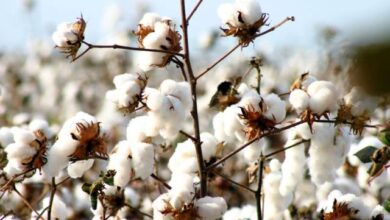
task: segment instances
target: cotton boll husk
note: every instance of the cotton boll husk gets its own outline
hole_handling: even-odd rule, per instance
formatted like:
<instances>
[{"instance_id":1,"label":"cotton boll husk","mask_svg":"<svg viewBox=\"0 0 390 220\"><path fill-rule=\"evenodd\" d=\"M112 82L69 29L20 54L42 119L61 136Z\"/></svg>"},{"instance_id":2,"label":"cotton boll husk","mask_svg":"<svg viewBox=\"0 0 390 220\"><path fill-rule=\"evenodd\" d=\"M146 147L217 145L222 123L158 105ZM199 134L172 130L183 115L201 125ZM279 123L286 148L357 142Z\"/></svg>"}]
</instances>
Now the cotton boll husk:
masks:
<instances>
[{"instance_id":1,"label":"cotton boll husk","mask_svg":"<svg viewBox=\"0 0 390 220\"><path fill-rule=\"evenodd\" d=\"M262 13L260 6L256 0L236 0L235 5L237 12L241 12L242 14L242 19L244 20L245 24L249 24L251 25L253 24L260 19L261 19Z\"/></svg>"},{"instance_id":2,"label":"cotton boll husk","mask_svg":"<svg viewBox=\"0 0 390 220\"><path fill-rule=\"evenodd\" d=\"M330 82L326 81L316 81L309 85L307 92L310 97L309 104L310 108L313 112L317 114L321 114L325 112L325 111L329 111L331 112L336 110L338 106L337 99L338 101L338 95L336 87Z\"/></svg>"},{"instance_id":3,"label":"cotton boll husk","mask_svg":"<svg viewBox=\"0 0 390 220\"><path fill-rule=\"evenodd\" d=\"M72 163L68 165L67 169L68 173L71 178L80 178L84 173L85 172L91 168L94 162L94 159L90 159L88 160L83 160Z\"/></svg>"},{"instance_id":4,"label":"cotton boll husk","mask_svg":"<svg viewBox=\"0 0 390 220\"><path fill-rule=\"evenodd\" d=\"M201 218L205 220L214 220L220 218L227 209L227 205L225 201L222 197L211 197L207 196L197 200L195 204L198 208L198 213Z\"/></svg>"},{"instance_id":5,"label":"cotton boll husk","mask_svg":"<svg viewBox=\"0 0 390 220\"><path fill-rule=\"evenodd\" d=\"M284 101L279 98L280 97L273 93L272 93L265 96L264 101L267 106L267 110L264 112L264 116L271 120L275 120L276 123L279 123L283 121L286 115L286 105Z\"/></svg>"},{"instance_id":6,"label":"cotton boll husk","mask_svg":"<svg viewBox=\"0 0 390 220\"><path fill-rule=\"evenodd\" d=\"M139 22L139 24L145 26L149 27L154 28L154 24L159 21L161 21L161 16L156 13L152 13L148 12L150 13L145 13L142 18Z\"/></svg>"},{"instance_id":7,"label":"cotton boll husk","mask_svg":"<svg viewBox=\"0 0 390 220\"><path fill-rule=\"evenodd\" d=\"M165 215L161 213L161 212L165 210L166 206L166 201L170 201L170 197L168 193L164 193L166 194L162 194L154 200L152 204L153 210L153 219L156 220L173 220L173 218L171 214L167 214Z\"/></svg>"},{"instance_id":8,"label":"cotton boll husk","mask_svg":"<svg viewBox=\"0 0 390 220\"><path fill-rule=\"evenodd\" d=\"M127 141L120 141L115 147L112 154L111 154L109 158L109 162L107 166L107 170L115 170L116 172L115 176L114 177L114 185L122 187L126 186L129 181L131 176L132 164L132 159L128 156L132 154L131 149L131 143Z\"/></svg>"},{"instance_id":9,"label":"cotton boll husk","mask_svg":"<svg viewBox=\"0 0 390 220\"><path fill-rule=\"evenodd\" d=\"M308 94L304 91L299 89L296 89L291 92L289 97L289 101L292 106L297 112L299 115L309 107L309 100L310 98Z\"/></svg>"},{"instance_id":10,"label":"cotton boll husk","mask_svg":"<svg viewBox=\"0 0 390 220\"><path fill-rule=\"evenodd\" d=\"M133 168L135 172L135 177L140 177L138 178L144 179L151 175L153 173L154 157L154 149L153 145L145 143L132 143L131 145L132 161Z\"/></svg>"}]
</instances>

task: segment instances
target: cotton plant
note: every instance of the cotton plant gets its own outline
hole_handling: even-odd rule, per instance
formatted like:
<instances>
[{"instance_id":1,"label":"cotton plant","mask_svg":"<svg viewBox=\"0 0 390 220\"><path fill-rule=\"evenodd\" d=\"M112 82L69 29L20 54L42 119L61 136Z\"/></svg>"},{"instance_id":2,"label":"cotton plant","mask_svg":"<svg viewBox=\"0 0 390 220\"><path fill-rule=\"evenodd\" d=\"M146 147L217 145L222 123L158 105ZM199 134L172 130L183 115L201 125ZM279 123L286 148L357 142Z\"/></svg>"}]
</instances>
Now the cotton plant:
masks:
<instances>
[{"instance_id":1,"label":"cotton plant","mask_svg":"<svg viewBox=\"0 0 390 220\"><path fill-rule=\"evenodd\" d=\"M378 133L379 140L388 139L386 99L371 96L358 86L343 95L339 86L340 76L330 77L326 64L319 64L320 56L305 57L300 50L283 61L275 60L275 53L279 49L261 47L260 52L264 57L247 58L235 49L252 50L247 45L295 18L289 17L268 28L268 16L256 0L239 0L222 4L215 13L220 17L222 35L236 37L238 41L234 47L203 68L217 52L218 40L225 40L216 34L207 40L208 50L203 50L201 54L194 52L191 28L196 25L193 18L206 2L199 1L192 10L180 0L180 20L149 13L140 14L141 20L131 28L135 31L110 35L111 40L95 44L85 38L86 22L82 16L75 21L58 25L52 36L54 44L35 48L25 62L6 55L0 57L0 77L3 81L0 96L0 185L0 212L14 210L1 218L35 219L39 215L44 219L185 219L304 219L346 217L366 219L387 219L389 215L387 185L389 177L386 171L387 151L383 149L385 161L379 161L377 156L372 155L370 165L359 160L355 154L368 146L379 152L386 144L373 137ZM65 64L62 57L50 55L53 49L63 53L78 65ZM318 75L304 73L288 88L296 74L306 69ZM114 53L110 50L100 50L88 57L83 55L100 48L110 48L122 52ZM374 176L370 172L373 167L379 171ZM133 51L135 56L128 56L127 51ZM226 64L225 58L236 61ZM235 50L237 59L230 57ZM133 42L128 33L135 35Z\"/></svg>"}]
</instances>

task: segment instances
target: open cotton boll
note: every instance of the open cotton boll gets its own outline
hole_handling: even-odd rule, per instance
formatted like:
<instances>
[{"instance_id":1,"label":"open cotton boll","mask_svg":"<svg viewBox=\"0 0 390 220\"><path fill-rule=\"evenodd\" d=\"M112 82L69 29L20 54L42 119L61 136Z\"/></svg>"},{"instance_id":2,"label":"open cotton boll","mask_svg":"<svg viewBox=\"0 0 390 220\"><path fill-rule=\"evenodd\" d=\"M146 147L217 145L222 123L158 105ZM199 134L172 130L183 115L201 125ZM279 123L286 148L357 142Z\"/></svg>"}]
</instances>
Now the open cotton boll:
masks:
<instances>
[{"instance_id":1,"label":"open cotton boll","mask_svg":"<svg viewBox=\"0 0 390 220\"><path fill-rule=\"evenodd\" d=\"M133 118L129 123L126 130L126 136L128 141L137 143L138 142L143 142L149 137L153 137L157 135L158 135L158 130L154 123L149 116L140 116Z\"/></svg>"},{"instance_id":2,"label":"open cotton boll","mask_svg":"<svg viewBox=\"0 0 390 220\"><path fill-rule=\"evenodd\" d=\"M203 160L208 161L212 158L211 157L215 156L216 150L217 150L218 140L211 134L207 132L204 132L200 134L200 138L202 143L201 147L202 147Z\"/></svg>"},{"instance_id":3,"label":"open cotton boll","mask_svg":"<svg viewBox=\"0 0 390 220\"><path fill-rule=\"evenodd\" d=\"M223 216L223 220L231 220L244 219L248 219L252 220L257 219L257 214L256 207L252 205L246 205L241 208L237 208L237 207L231 209L225 212L225 213Z\"/></svg>"},{"instance_id":4,"label":"open cotton boll","mask_svg":"<svg viewBox=\"0 0 390 220\"><path fill-rule=\"evenodd\" d=\"M245 24L253 24L260 19L261 19L262 13L260 6L256 0L236 0L235 5L237 12L240 12L243 20L244 20Z\"/></svg>"},{"instance_id":5,"label":"open cotton boll","mask_svg":"<svg viewBox=\"0 0 390 220\"><path fill-rule=\"evenodd\" d=\"M144 179L151 175L153 173L154 157L154 149L153 145L145 143L132 143L131 145L132 161L133 168L135 172L135 177L140 177L138 178Z\"/></svg>"},{"instance_id":6,"label":"open cotton boll","mask_svg":"<svg viewBox=\"0 0 390 220\"><path fill-rule=\"evenodd\" d=\"M197 161L195 148L191 140L187 140L187 141L180 143L177 144L175 151L169 160L168 165L168 167L173 173L178 172L193 173L197 171L198 170L198 166Z\"/></svg>"},{"instance_id":7,"label":"open cotton boll","mask_svg":"<svg viewBox=\"0 0 390 220\"><path fill-rule=\"evenodd\" d=\"M15 128L12 128L12 131L14 139L15 142L18 143L29 145L30 143L36 139L36 138L32 131L25 129L17 127L13 127Z\"/></svg>"},{"instance_id":8,"label":"open cotton boll","mask_svg":"<svg viewBox=\"0 0 390 220\"><path fill-rule=\"evenodd\" d=\"M390 218L390 214L385 210L383 206L379 205L377 205L371 212L369 219L381 219L377 217L379 216L383 216L383 220L389 220Z\"/></svg>"},{"instance_id":9,"label":"open cotton boll","mask_svg":"<svg viewBox=\"0 0 390 220\"><path fill-rule=\"evenodd\" d=\"M357 144L359 145L351 145L351 147L348 154L348 159L350 163L354 166L358 166L362 164L362 163L359 158L355 156L355 153L368 146L379 148L383 146L383 143L376 137L368 136L370 137L365 137Z\"/></svg>"},{"instance_id":10,"label":"open cotton boll","mask_svg":"<svg viewBox=\"0 0 390 220\"><path fill-rule=\"evenodd\" d=\"M172 188L174 190L185 190L189 191L193 193L195 192L194 185L194 178L193 176L186 173L180 172L173 172L169 184Z\"/></svg>"},{"instance_id":11,"label":"open cotton boll","mask_svg":"<svg viewBox=\"0 0 390 220\"><path fill-rule=\"evenodd\" d=\"M186 82L178 82L171 80L165 80L161 83L160 88L160 92L166 95L171 95L177 98L182 102L186 109L191 109L192 107L192 101L191 96L190 85Z\"/></svg>"},{"instance_id":12,"label":"open cotton boll","mask_svg":"<svg viewBox=\"0 0 390 220\"><path fill-rule=\"evenodd\" d=\"M13 142L14 142L13 134L12 133L12 129L8 127L1 127L0 130L0 145L4 147L12 143Z\"/></svg>"},{"instance_id":13,"label":"open cotton boll","mask_svg":"<svg viewBox=\"0 0 390 220\"><path fill-rule=\"evenodd\" d=\"M221 4L218 9L217 13L220 18L224 24L229 24L233 26L238 27L242 25L242 23L238 21L238 13L236 9L234 4L228 3L224 3L226 4Z\"/></svg>"},{"instance_id":14,"label":"open cotton boll","mask_svg":"<svg viewBox=\"0 0 390 220\"><path fill-rule=\"evenodd\" d=\"M309 100L310 98L308 94L304 91L299 89L296 89L291 92L289 97L289 101L292 106L297 112L299 115L309 107Z\"/></svg>"},{"instance_id":15,"label":"open cotton boll","mask_svg":"<svg viewBox=\"0 0 390 220\"><path fill-rule=\"evenodd\" d=\"M264 101L267 106L267 110L264 112L264 116L268 118L268 119L275 120L276 123L279 123L283 121L286 115L286 105L284 101L279 98L279 96L273 93L271 93L264 97Z\"/></svg>"},{"instance_id":16,"label":"open cotton boll","mask_svg":"<svg viewBox=\"0 0 390 220\"><path fill-rule=\"evenodd\" d=\"M43 171L47 179L51 179L53 177L57 176L61 170L67 166L69 161L68 155L69 155L74 152L75 149L77 145L77 142L70 138L65 139L57 140L54 144L48 151L47 158L47 162L43 167Z\"/></svg>"},{"instance_id":17,"label":"open cotton boll","mask_svg":"<svg viewBox=\"0 0 390 220\"><path fill-rule=\"evenodd\" d=\"M154 28L155 23L159 21L161 21L161 16L156 13L152 13L148 12L150 13L145 13L142 18L139 22L140 25L146 26L152 28Z\"/></svg>"},{"instance_id":18,"label":"open cotton boll","mask_svg":"<svg viewBox=\"0 0 390 220\"><path fill-rule=\"evenodd\" d=\"M173 216L170 213L166 214L161 213L166 209L167 201L170 201L170 197L168 193L164 193L166 194L162 194L154 200L152 204L153 210L153 219L156 220L173 220Z\"/></svg>"},{"instance_id":19,"label":"open cotton boll","mask_svg":"<svg viewBox=\"0 0 390 220\"><path fill-rule=\"evenodd\" d=\"M91 168L94 162L94 159L90 159L88 160L84 160L78 161L74 163L69 164L67 168L68 173L71 178L80 178L85 172Z\"/></svg>"},{"instance_id":20,"label":"open cotton boll","mask_svg":"<svg viewBox=\"0 0 390 220\"><path fill-rule=\"evenodd\" d=\"M51 214L50 218L53 219L63 220L68 219L69 215L71 214L69 209L68 209L66 205L60 197L56 195L54 195L51 208ZM38 213L42 213L42 211L48 207L50 202L50 198L48 197L47 197L43 199L42 204L42 209L38 211ZM47 209L40 217L46 220L47 218ZM36 219L38 217L35 212L32 212L32 219Z\"/></svg>"},{"instance_id":21,"label":"open cotton boll","mask_svg":"<svg viewBox=\"0 0 390 220\"><path fill-rule=\"evenodd\" d=\"M223 214L227 209L227 205L225 200L221 197L211 197L207 196L197 200L195 204L198 208L198 215L204 220L213 220L221 218Z\"/></svg>"},{"instance_id":22,"label":"open cotton boll","mask_svg":"<svg viewBox=\"0 0 390 220\"><path fill-rule=\"evenodd\" d=\"M318 114L322 114L326 111L330 111L331 112L337 110L338 104L338 95L336 87L331 82L327 81L315 81L308 86L307 92L310 97L309 104L310 108L313 112L314 113Z\"/></svg>"},{"instance_id":23,"label":"open cotton boll","mask_svg":"<svg viewBox=\"0 0 390 220\"><path fill-rule=\"evenodd\" d=\"M131 176L132 166L132 160L130 156L132 155L131 148L131 143L128 141L120 141L114 148L113 153L110 155L109 160L107 167L107 170L113 170L117 171L114 177L114 185L122 187L126 186L129 181Z\"/></svg>"},{"instance_id":24,"label":"open cotton boll","mask_svg":"<svg viewBox=\"0 0 390 220\"><path fill-rule=\"evenodd\" d=\"M38 130L42 131L47 138L49 138L53 137L54 133L49 126L49 125L47 121L42 119L33 119L29 124L29 129L32 131L38 131Z\"/></svg>"}]
</instances>

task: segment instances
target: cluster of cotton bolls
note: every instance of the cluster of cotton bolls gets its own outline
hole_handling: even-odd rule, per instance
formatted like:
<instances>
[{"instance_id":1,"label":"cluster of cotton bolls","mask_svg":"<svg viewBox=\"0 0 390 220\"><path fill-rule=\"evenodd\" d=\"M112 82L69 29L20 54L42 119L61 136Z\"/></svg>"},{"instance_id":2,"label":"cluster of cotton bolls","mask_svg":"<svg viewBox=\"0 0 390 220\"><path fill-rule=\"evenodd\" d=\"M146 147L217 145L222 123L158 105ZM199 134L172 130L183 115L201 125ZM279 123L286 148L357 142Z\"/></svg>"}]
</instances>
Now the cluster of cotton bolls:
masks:
<instances>
[{"instance_id":1,"label":"cluster of cotton bolls","mask_svg":"<svg viewBox=\"0 0 390 220\"><path fill-rule=\"evenodd\" d=\"M220 141L223 141L229 144L236 143L236 141L243 143L250 139L255 137L263 132L260 128L248 128L247 119L241 117L243 109L253 112L259 116L259 120L263 119L272 121L275 125L282 122L286 116L286 105L284 101L279 98L276 94L259 95L255 90L249 88L245 84L241 84L238 90L239 94L242 94L239 102L226 108L223 112L220 112L213 117L213 126L216 138ZM256 142L246 149L243 150L243 155L247 162L251 162L260 155L261 147L267 143L263 139L258 142ZM272 127L268 128L272 130Z\"/></svg>"},{"instance_id":2,"label":"cluster of cotton bolls","mask_svg":"<svg viewBox=\"0 0 390 220\"><path fill-rule=\"evenodd\" d=\"M186 173L191 175L195 175L199 170L196 153L195 146L192 140L190 138L184 142L178 143L174 153L169 159L168 168L174 173L179 172ZM216 156L216 155L221 149L222 143L218 143L218 140L210 133L205 132L200 134L200 138L202 143L201 148L202 146L203 161L210 162L211 158Z\"/></svg>"},{"instance_id":3,"label":"cluster of cotton bolls","mask_svg":"<svg viewBox=\"0 0 390 220\"><path fill-rule=\"evenodd\" d=\"M59 132L56 141L49 150L47 156L47 162L43 168L44 174L49 179L58 175L62 169L67 168L68 174L73 178L78 178L82 176L84 172L90 169L94 163L94 159L84 160L87 158L80 158L80 160L72 163L70 161L70 156L75 153L79 149L88 147L86 146L80 146L80 144L89 144L87 143L81 143L81 140L89 141L94 138L97 138L100 134L99 127L94 127L99 125L96 118L93 116L83 112L79 112L73 117L67 120ZM79 155L86 157L89 155ZM85 137L80 137L79 135L83 135ZM87 134L85 131L89 129ZM94 143L98 145L98 142Z\"/></svg>"},{"instance_id":4,"label":"cluster of cotton bolls","mask_svg":"<svg viewBox=\"0 0 390 220\"><path fill-rule=\"evenodd\" d=\"M327 81L318 81L313 77L309 75L304 77L300 82L298 86L292 90L289 99L289 101L294 109L300 114L305 111L309 109L313 113L319 116L323 115L325 113L330 113L338 109L338 92L335 86L331 82Z\"/></svg>"},{"instance_id":5,"label":"cluster of cotton bolls","mask_svg":"<svg viewBox=\"0 0 390 220\"><path fill-rule=\"evenodd\" d=\"M171 181L169 183L172 188L168 192L161 195L153 201L153 219L160 220L185 219L197 216L201 219L208 220L212 220L220 218L227 209L227 205L225 201L222 197L210 197L208 196L195 200L194 176L188 174L179 172L172 173Z\"/></svg>"},{"instance_id":6,"label":"cluster of cotton bolls","mask_svg":"<svg viewBox=\"0 0 390 220\"><path fill-rule=\"evenodd\" d=\"M147 49L164 50L172 52L178 52L181 50L180 41L180 35L176 32L174 23L171 18L166 17L162 17L157 14L153 13L146 13L140 21L138 26L138 30L135 32L138 37L138 41L141 47ZM162 67L166 66L169 62L172 55L167 53L161 52L140 52L138 58L138 64L140 68L144 71L148 71L153 69L157 67Z\"/></svg>"},{"instance_id":7,"label":"cluster of cotton bolls","mask_svg":"<svg viewBox=\"0 0 390 220\"><path fill-rule=\"evenodd\" d=\"M184 127L184 123L182 123L189 115L190 111L192 107L192 101L189 84L186 82L177 82L173 80L167 80L163 81L160 85L159 90L152 88L146 88L145 91L146 103L148 110L147 115L151 121L155 131L165 139L171 139L175 137L178 133Z\"/></svg>"},{"instance_id":8,"label":"cluster of cotton bolls","mask_svg":"<svg viewBox=\"0 0 390 220\"><path fill-rule=\"evenodd\" d=\"M124 73L124 74L118 75L114 77L113 82L115 86L115 90L111 90L106 93L106 98L113 102L117 108L121 111L128 112L132 112L137 106L139 101L142 97L142 92L146 85L146 77L139 74Z\"/></svg>"},{"instance_id":9,"label":"cluster of cotton bolls","mask_svg":"<svg viewBox=\"0 0 390 220\"><path fill-rule=\"evenodd\" d=\"M350 92L346 95L344 97L344 104L352 109L349 110L351 114L356 117L363 116L370 116L373 112L377 106L379 102L379 98L377 97L371 96L364 91L361 87L353 87Z\"/></svg>"},{"instance_id":10,"label":"cluster of cotton bolls","mask_svg":"<svg viewBox=\"0 0 390 220\"><path fill-rule=\"evenodd\" d=\"M364 203L364 199L357 196L353 194L344 194L337 190L333 190L335 191L330 192L326 201L322 201L318 209L323 210L324 215L331 213L343 213L345 217L356 219L390 219L390 214L380 205L373 207L368 206ZM341 205L343 204L347 206L347 207Z\"/></svg>"}]
</instances>

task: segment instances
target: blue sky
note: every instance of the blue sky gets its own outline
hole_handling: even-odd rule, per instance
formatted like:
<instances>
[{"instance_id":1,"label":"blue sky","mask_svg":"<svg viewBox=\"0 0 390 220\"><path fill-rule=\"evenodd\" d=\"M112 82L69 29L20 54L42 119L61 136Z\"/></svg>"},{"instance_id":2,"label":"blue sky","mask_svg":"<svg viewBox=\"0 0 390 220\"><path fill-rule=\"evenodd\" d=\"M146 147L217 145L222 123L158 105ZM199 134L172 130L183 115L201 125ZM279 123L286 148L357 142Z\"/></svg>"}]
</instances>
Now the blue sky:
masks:
<instances>
[{"instance_id":1,"label":"blue sky","mask_svg":"<svg viewBox=\"0 0 390 220\"><path fill-rule=\"evenodd\" d=\"M119 4L124 12L124 23L134 30L136 22L137 4L150 5L149 11L172 17L179 22L179 15L178 0L48 0L35 0L35 6L32 12L28 13L22 6L22 0L3 0L0 12L2 35L0 39L0 49L24 49L28 39L39 38L50 40L51 34L59 22L72 21L82 13L89 24L86 33L87 38L92 42L108 36L107 29L102 28L103 16L106 8L114 4ZM296 22L288 24L276 32L261 38L261 44L283 45L312 46L315 42L315 36L320 27L331 26L338 28L346 37L361 39L376 35L380 32L390 31L390 0L359 1L355 0L318 0L314 1L302 0L263 0L259 1L264 12L269 13L271 24L278 22L287 16L292 15L296 16ZM231 2L224 0L204 0L198 12L193 18L190 28L191 39L196 40L200 33L220 27L220 22L216 13L218 5L224 2ZM189 10L196 0L187 0Z\"/></svg>"}]
</instances>

